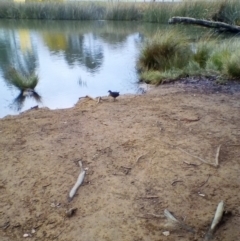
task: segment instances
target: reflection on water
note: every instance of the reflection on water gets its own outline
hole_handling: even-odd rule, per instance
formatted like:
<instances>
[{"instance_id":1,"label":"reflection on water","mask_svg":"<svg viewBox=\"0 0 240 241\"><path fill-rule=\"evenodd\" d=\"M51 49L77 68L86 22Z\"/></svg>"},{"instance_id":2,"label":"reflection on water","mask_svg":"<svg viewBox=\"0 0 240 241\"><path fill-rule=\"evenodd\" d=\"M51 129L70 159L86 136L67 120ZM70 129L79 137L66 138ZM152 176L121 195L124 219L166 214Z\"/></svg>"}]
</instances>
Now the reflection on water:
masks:
<instances>
[{"instance_id":1,"label":"reflection on water","mask_svg":"<svg viewBox=\"0 0 240 241\"><path fill-rule=\"evenodd\" d=\"M139 50L139 41L138 32L133 30L135 24L129 23L108 23L103 21L95 22L85 22L41 21L2 21L0 27L0 92L2 100L0 102L0 117L10 114L16 114L20 111L26 110L37 104L41 106L46 106L50 108L65 108L73 106L81 96L89 95L94 97L107 94L108 89L113 89L126 93L136 93L138 87L137 82L138 79L135 67L135 63ZM34 91L21 91L8 79L7 75L9 68L13 68L26 76L32 73L36 73L39 77L39 81Z\"/></svg>"},{"instance_id":2,"label":"reflection on water","mask_svg":"<svg viewBox=\"0 0 240 241\"><path fill-rule=\"evenodd\" d=\"M29 89L27 90L22 90L20 93L9 106L12 109L18 112L19 111L21 111L24 105L24 103L27 98L31 98L35 100L36 102L40 104L41 102L41 97L36 91Z\"/></svg>"},{"instance_id":3,"label":"reflection on water","mask_svg":"<svg viewBox=\"0 0 240 241\"><path fill-rule=\"evenodd\" d=\"M119 91L121 94L132 93L139 93L138 78L136 67L136 62L139 52L141 44L145 37L150 37L159 29L168 27L155 24L146 24L134 22L78 21L27 21L1 20L0 25L0 118L9 114L16 114L22 111L29 109L37 104L41 107L45 106L51 109L72 107L77 101L79 97L89 95L93 97L108 95L107 90ZM34 90L28 91L24 90L19 93L19 89L15 88L7 78L7 72L10 68L14 68L25 75L36 73L39 78L38 84Z\"/></svg>"}]
</instances>

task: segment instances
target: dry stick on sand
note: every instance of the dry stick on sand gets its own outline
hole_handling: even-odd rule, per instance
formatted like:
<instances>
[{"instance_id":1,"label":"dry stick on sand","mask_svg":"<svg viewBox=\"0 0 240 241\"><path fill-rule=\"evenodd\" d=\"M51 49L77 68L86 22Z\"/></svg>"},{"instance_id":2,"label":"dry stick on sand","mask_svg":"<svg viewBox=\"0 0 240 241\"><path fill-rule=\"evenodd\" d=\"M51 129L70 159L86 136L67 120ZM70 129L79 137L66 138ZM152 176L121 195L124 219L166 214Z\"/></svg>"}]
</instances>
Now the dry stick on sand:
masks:
<instances>
[{"instance_id":1,"label":"dry stick on sand","mask_svg":"<svg viewBox=\"0 0 240 241\"><path fill-rule=\"evenodd\" d=\"M203 159L197 156L191 154L183 149L179 147L176 148L183 152L201 161L206 164L216 167L220 166L219 165L219 155L221 147L221 145L219 145L217 149L215 160L215 164L210 163Z\"/></svg>"},{"instance_id":2,"label":"dry stick on sand","mask_svg":"<svg viewBox=\"0 0 240 241\"><path fill-rule=\"evenodd\" d=\"M217 226L220 222L222 218L224 210L224 203L222 200L218 205L217 209L215 213L215 215L209 230L205 236L204 241L208 241L212 239L213 238L213 234L215 231Z\"/></svg>"},{"instance_id":3,"label":"dry stick on sand","mask_svg":"<svg viewBox=\"0 0 240 241\"><path fill-rule=\"evenodd\" d=\"M139 216L137 215L136 217L145 219L149 219L160 218L160 219L164 218L164 215L160 215L152 213L146 213L145 216Z\"/></svg>"},{"instance_id":4,"label":"dry stick on sand","mask_svg":"<svg viewBox=\"0 0 240 241\"><path fill-rule=\"evenodd\" d=\"M138 198L145 199L151 199L160 198L157 196L143 196Z\"/></svg>"},{"instance_id":5,"label":"dry stick on sand","mask_svg":"<svg viewBox=\"0 0 240 241\"><path fill-rule=\"evenodd\" d=\"M168 220L169 221L175 225L180 227L186 230L187 231L194 233L195 233L195 230L193 228L178 220L166 209L164 211L165 218L166 216Z\"/></svg>"},{"instance_id":6,"label":"dry stick on sand","mask_svg":"<svg viewBox=\"0 0 240 241\"><path fill-rule=\"evenodd\" d=\"M137 164L141 158L148 154L148 152L138 157L135 164Z\"/></svg>"},{"instance_id":7,"label":"dry stick on sand","mask_svg":"<svg viewBox=\"0 0 240 241\"><path fill-rule=\"evenodd\" d=\"M208 174L208 177L206 181L202 183L199 187L201 187L205 185L208 181L210 177L210 174Z\"/></svg>"},{"instance_id":8,"label":"dry stick on sand","mask_svg":"<svg viewBox=\"0 0 240 241\"><path fill-rule=\"evenodd\" d=\"M188 165L197 166L199 166L203 164L203 163L198 164L192 163L186 162L188 161L184 161L182 162Z\"/></svg>"},{"instance_id":9,"label":"dry stick on sand","mask_svg":"<svg viewBox=\"0 0 240 241\"><path fill-rule=\"evenodd\" d=\"M142 155L137 158L136 163L138 163L138 162L142 157L146 155L146 153Z\"/></svg>"},{"instance_id":10,"label":"dry stick on sand","mask_svg":"<svg viewBox=\"0 0 240 241\"><path fill-rule=\"evenodd\" d=\"M176 180L172 182L172 183L170 184L174 186L177 182L184 182L181 180Z\"/></svg>"},{"instance_id":11,"label":"dry stick on sand","mask_svg":"<svg viewBox=\"0 0 240 241\"><path fill-rule=\"evenodd\" d=\"M86 172L85 171L82 167L82 163L83 162L79 161L79 165L81 169L81 171L75 184L71 190L69 194L68 200L71 201L73 198L76 192L79 187L83 182L85 175Z\"/></svg>"}]
</instances>

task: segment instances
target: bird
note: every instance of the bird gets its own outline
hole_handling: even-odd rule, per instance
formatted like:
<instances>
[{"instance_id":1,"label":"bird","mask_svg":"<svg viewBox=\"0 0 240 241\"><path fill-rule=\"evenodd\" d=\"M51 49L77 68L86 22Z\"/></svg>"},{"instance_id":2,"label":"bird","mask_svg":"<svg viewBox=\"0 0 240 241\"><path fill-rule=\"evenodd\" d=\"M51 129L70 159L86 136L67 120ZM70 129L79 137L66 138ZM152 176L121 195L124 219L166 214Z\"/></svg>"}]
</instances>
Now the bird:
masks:
<instances>
[{"instance_id":1,"label":"bird","mask_svg":"<svg viewBox=\"0 0 240 241\"><path fill-rule=\"evenodd\" d=\"M114 102L115 100L119 95L119 92L113 92L110 90L108 91L110 96L114 98Z\"/></svg>"}]
</instances>

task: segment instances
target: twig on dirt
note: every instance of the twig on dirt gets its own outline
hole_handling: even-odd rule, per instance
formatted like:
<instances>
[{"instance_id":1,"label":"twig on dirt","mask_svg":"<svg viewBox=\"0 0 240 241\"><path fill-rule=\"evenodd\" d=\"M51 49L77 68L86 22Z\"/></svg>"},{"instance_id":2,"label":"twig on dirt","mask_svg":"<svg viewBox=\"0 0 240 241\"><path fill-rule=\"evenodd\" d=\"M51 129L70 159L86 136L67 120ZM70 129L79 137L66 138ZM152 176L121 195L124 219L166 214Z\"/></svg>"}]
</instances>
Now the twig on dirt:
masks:
<instances>
[{"instance_id":1,"label":"twig on dirt","mask_svg":"<svg viewBox=\"0 0 240 241\"><path fill-rule=\"evenodd\" d=\"M181 180L176 180L172 182L172 183L170 184L174 186L177 182L184 182Z\"/></svg>"},{"instance_id":2,"label":"twig on dirt","mask_svg":"<svg viewBox=\"0 0 240 241\"><path fill-rule=\"evenodd\" d=\"M198 195L202 197L205 197L206 195L200 192L198 192Z\"/></svg>"},{"instance_id":3,"label":"twig on dirt","mask_svg":"<svg viewBox=\"0 0 240 241\"><path fill-rule=\"evenodd\" d=\"M209 230L205 236L204 241L208 241L212 239L217 226L220 222L222 218L224 210L224 203L222 200L218 205L217 209L215 213L214 218L211 225Z\"/></svg>"},{"instance_id":4,"label":"twig on dirt","mask_svg":"<svg viewBox=\"0 0 240 241\"><path fill-rule=\"evenodd\" d=\"M144 219L151 219L155 217L149 217L136 215L136 217Z\"/></svg>"},{"instance_id":5,"label":"twig on dirt","mask_svg":"<svg viewBox=\"0 0 240 241\"><path fill-rule=\"evenodd\" d=\"M145 156L146 155L148 154L146 153L138 157L135 164L137 164L141 158Z\"/></svg>"},{"instance_id":6,"label":"twig on dirt","mask_svg":"<svg viewBox=\"0 0 240 241\"><path fill-rule=\"evenodd\" d=\"M53 239L57 239L65 230L67 228L64 229L57 235L53 237Z\"/></svg>"},{"instance_id":7,"label":"twig on dirt","mask_svg":"<svg viewBox=\"0 0 240 241\"><path fill-rule=\"evenodd\" d=\"M179 147L176 148L183 152L197 159L206 164L216 167L218 167L219 164L218 163L219 154L221 146L220 144L217 149L216 157L215 160L215 164L210 163L203 159L197 156L193 155L185 150Z\"/></svg>"},{"instance_id":8,"label":"twig on dirt","mask_svg":"<svg viewBox=\"0 0 240 241\"><path fill-rule=\"evenodd\" d=\"M120 167L127 169L132 169L132 167L128 167L122 166Z\"/></svg>"},{"instance_id":9,"label":"twig on dirt","mask_svg":"<svg viewBox=\"0 0 240 241\"><path fill-rule=\"evenodd\" d=\"M208 174L207 180L200 185L199 187L201 187L205 185L208 181L210 177L210 174Z\"/></svg>"},{"instance_id":10,"label":"twig on dirt","mask_svg":"<svg viewBox=\"0 0 240 241\"><path fill-rule=\"evenodd\" d=\"M178 226L179 226L187 231L194 233L195 233L195 230L193 228L178 220L166 209L164 211L165 218L166 216L168 220L172 223Z\"/></svg>"},{"instance_id":11,"label":"twig on dirt","mask_svg":"<svg viewBox=\"0 0 240 241\"><path fill-rule=\"evenodd\" d=\"M137 215L136 217L146 219L160 218L164 218L164 215L159 215L151 213L149 213L145 214L149 216L141 216Z\"/></svg>"},{"instance_id":12,"label":"twig on dirt","mask_svg":"<svg viewBox=\"0 0 240 241\"><path fill-rule=\"evenodd\" d=\"M125 175L128 175L132 168L133 167L129 167L121 166L121 168L126 169L125 171Z\"/></svg>"},{"instance_id":13,"label":"twig on dirt","mask_svg":"<svg viewBox=\"0 0 240 241\"><path fill-rule=\"evenodd\" d=\"M164 216L170 221L174 223L177 223L178 225L179 221L166 209L164 211Z\"/></svg>"},{"instance_id":14,"label":"twig on dirt","mask_svg":"<svg viewBox=\"0 0 240 241\"><path fill-rule=\"evenodd\" d=\"M164 215L159 215L152 213L151 213L144 214L147 216L141 216L137 215L136 217L146 219L162 218L164 218Z\"/></svg>"},{"instance_id":15,"label":"twig on dirt","mask_svg":"<svg viewBox=\"0 0 240 241\"><path fill-rule=\"evenodd\" d=\"M144 197L140 197L138 198L145 199L151 199L160 198L157 196L142 196Z\"/></svg>"},{"instance_id":16,"label":"twig on dirt","mask_svg":"<svg viewBox=\"0 0 240 241\"><path fill-rule=\"evenodd\" d=\"M155 218L164 218L164 215L159 215L152 213L147 213L147 215L150 215L154 217Z\"/></svg>"},{"instance_id":17,"label":"twig on dirt","mask_svg":"<svg viewBox=\"0 0 240 241\"><path fill-rule=\"evenodd\" d=\"M188 165L197 166L199 166L203 164L203 163L198 164L192 163L185 161L182 162Z\"/></svg>"},{"instance_id":18,"label":"twig on dirt","mask_svg":"<svg viewBox=\"0 0 240 241\"><path fill-rule=\"evenodd\" d=\"M127 174L118 173L114 173L111 175L118 176L125 176Z\"/></svg>"},{"instance_id":19,"label":"twig on dirt","mask_svg":"<svg viewBox=\"0 0 240 241\"><path fill-rule=\"evenodd\" d=\"M10 222L8 221L1 226L1 227L4 231L6 229L10 226Z\"/></svg>"},{"instance_id":20,"label":"twig on dirt","mask_svg":"<svg viewBox=\"0 0 240 241\"><path fill-rule=\"evenodd\" d=\"M182 121L191 122L195 122L200 120L200 117L197 117L192 119L184 118L178 120Z\"/></svg>"},{"instance_id":21,"label":"twig on dirt","mask_svg":"<svg viewBox=\"0 0 240 241\"><path fill-rule=\"evenodd\" d=\"M71 201L73 198L76 192L79 187L83 182L85 175L86 172L85 171L82 167L82 163L83 162L79 161L79 165L81 169L81 171L78 177L77 181L71 190L69 194L69 196L68 200Z\"/></svg>"},{"instance_id":22,"label":"twig on dirt","mask_svg":"<svg viewBox=\"0 0 240 241\"><path fill-rule=\"evenodd\" d=\"M201 158L197 156L191 154L183 149L179 147L176 148L187 154L203 162L207 164L214 165L209 163L208 162Z\"/></svg>"},{"instance_id":23,"label":"twig on dirt","mask_svg":"<svg viewBox=\"0 0 240 241\"><path fill-rule=\"evenodd\" d=\"M216 168L217 167L219 166L219 155L221 147L221 145L219 145L217 149L215 161Z\"/></svg>"}]
</instances>

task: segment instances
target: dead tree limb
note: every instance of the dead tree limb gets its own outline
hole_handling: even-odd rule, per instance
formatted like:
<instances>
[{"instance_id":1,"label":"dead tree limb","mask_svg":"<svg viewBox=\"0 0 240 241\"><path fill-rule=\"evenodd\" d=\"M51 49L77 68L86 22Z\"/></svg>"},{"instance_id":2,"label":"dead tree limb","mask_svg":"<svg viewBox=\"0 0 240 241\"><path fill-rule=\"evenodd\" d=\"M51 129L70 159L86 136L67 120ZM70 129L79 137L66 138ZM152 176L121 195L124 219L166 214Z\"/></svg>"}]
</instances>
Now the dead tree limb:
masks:
<instances>
[{"instance_id":1,"label":"dead tree limb","mask_svg":"<svg viewBox=\"0 0 240 241\"><path fill-rule=\"evenodd\" d=\"M169 25L170 24L176 24L180 23L197 25L206 27L210 28L214 28L220 30L218 31L226 32L239 33L240 31L240 26L235 25L231 25L223 22L212 21L200 19L198 19L187 17L173 17L168 20Z\"/></svg>"}]
</instances>

